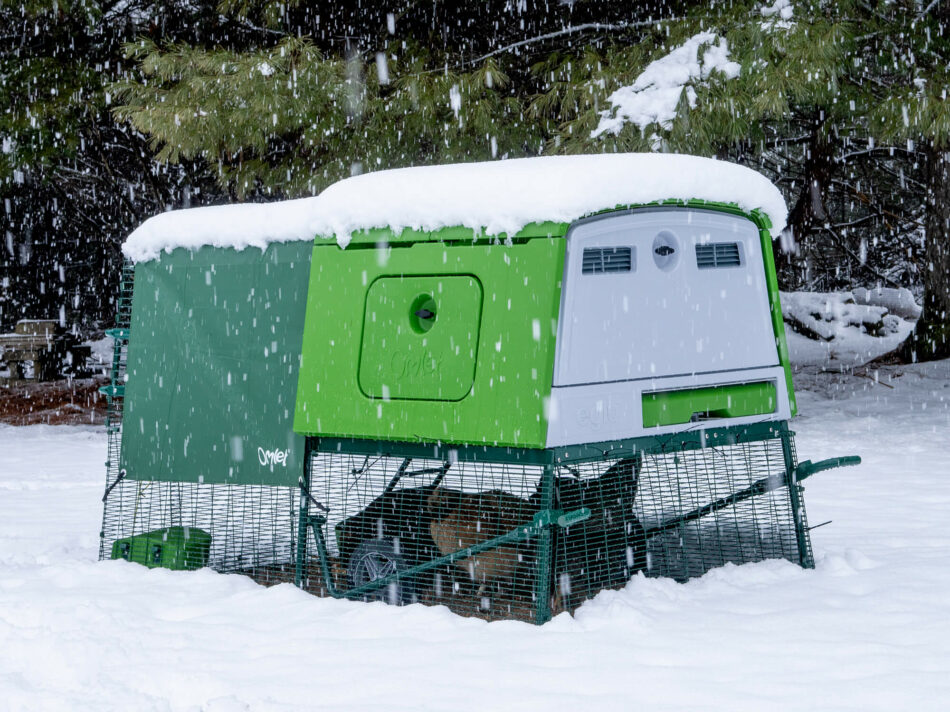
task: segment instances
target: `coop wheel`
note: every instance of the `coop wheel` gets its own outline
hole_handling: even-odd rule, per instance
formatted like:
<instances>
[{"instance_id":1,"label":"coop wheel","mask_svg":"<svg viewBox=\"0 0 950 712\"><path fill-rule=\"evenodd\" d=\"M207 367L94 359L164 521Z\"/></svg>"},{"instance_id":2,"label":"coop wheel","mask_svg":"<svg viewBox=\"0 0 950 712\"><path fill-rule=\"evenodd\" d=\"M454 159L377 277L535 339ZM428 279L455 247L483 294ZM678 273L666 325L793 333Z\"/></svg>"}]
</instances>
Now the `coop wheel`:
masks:
<instances>
[{"instance_id":1,"label":"coop wheel","mask_svg":"<svg viewBox=\"0 0 950 712\"><path fill-rule=\"evenodd\" d=\"M347 572L349 582L354 588L379 579L407 570L408 566L389 540L366 540L361 543L350 557ZM366 595L368 599L378 600L397 605L403 605L411 602L413 595L412 581L402 580Z\"/></svg>"}]
</instances>

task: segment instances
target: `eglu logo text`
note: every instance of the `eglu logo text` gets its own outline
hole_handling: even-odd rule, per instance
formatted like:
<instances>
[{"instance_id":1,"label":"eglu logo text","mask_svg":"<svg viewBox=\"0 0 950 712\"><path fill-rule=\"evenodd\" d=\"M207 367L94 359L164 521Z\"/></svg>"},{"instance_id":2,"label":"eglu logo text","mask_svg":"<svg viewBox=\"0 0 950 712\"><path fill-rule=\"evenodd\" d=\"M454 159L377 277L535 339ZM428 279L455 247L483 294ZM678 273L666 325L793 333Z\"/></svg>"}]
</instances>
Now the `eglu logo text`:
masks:
<instances>
[{"instance_id":1,"label":"eglu logo text","mask_svg":"<svg viewBox=\"0 0 950 712\"><path fill-rule=\"evenodd\" d=\"M286 467L286 461L289 454L289 450L269 450L259 447L257 450L259 463L263 466L272 466L279 464Z\"/></svg>"}]
</instances>

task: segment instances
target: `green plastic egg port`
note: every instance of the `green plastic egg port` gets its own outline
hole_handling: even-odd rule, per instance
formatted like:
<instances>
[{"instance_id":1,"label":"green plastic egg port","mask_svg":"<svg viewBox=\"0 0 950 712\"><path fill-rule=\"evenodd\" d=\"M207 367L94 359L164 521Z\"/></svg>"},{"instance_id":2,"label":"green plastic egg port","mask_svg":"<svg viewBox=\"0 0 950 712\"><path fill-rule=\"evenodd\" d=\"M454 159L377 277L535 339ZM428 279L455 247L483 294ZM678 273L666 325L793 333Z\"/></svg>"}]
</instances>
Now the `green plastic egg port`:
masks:
<instances>
[{"instance_id":1,"label":"green plastic egg port","mask_svg":"<svg viewBox=\"0 0 950 712\"><path fill-rule=\"evenodd\" d=\"M437 318L437 306L433 297L428 294L421 294L412 301L409 316L411 328L416 334L424 334L431 330L435 323Z\"/></svg>"}]
</instances>

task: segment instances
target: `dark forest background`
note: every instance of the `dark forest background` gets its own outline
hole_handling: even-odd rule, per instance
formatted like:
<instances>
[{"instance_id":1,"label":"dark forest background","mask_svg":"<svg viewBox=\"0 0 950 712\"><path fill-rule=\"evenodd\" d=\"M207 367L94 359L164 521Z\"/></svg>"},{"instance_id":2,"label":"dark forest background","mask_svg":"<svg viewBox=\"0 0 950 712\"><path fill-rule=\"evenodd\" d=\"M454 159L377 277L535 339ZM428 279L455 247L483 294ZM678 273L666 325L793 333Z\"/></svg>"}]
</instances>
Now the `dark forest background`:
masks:
<instances>
[{"instance_id":1,"label":"dark forest background","mask_svg":"<svg viewBox=\"0 0 950 712\"><path fill-rule=\"evenodd\" d=\"M791 212L789 227L775 245L782 289L828 291L874 286L911 288L925 311L903 354L909 358L950 357L950 2L888 1L640 2L614 0L449 2L400 0L344 3L236 0L20 1L0 6L0 329L7 330L20 318L60 318L77 333L92 334L112 322L124 237L145 218L163 210L236 201L265 201L316 194L331 182L354 173L400 166L578 152L671 151L711 155L746 164L768 175L783 190ZM590 137L617 88L630 85L648 64L702 31L724 39L742 71L732 80L716 73L693 83L693 102L684 95L673 122L644 129L628 123L619 133Z\"/></svg>"}]
</instances>

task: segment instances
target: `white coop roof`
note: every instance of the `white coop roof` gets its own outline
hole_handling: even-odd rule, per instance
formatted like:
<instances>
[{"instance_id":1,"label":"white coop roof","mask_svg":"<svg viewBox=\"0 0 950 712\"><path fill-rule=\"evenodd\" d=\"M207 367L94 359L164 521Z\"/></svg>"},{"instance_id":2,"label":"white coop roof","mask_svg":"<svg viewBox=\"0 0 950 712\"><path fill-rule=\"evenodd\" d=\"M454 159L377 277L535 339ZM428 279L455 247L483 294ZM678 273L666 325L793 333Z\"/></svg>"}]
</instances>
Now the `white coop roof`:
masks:
<instances>
[{"instance_id":1,"label":"white coop roof","mask_svg":"<svg viewBox=\"0 0 950 712\"><path fill-rule=\"evenodd\" d=\"M155 258L162 250L209 245L242 249L249 246L264 247L271 242L310 239L319 236L334 238L345 248L354 233L362 229L389 228L397 232L407 228L428 231L459 225L490 234L515 234L531 222L571 222L586 215L622 205L640 204L669 199L694 199L735 204L747 211L758 209L768 215L775 235L784 228L788 214L782 195L770 181L756 171L724 161L676 154L602 154L544 157L397 169L365 174L337 182L315 198L266 204L247 204L174 211L151 218L131 234L122 251L135 261Z\"/></svg>"}]
</instances>

